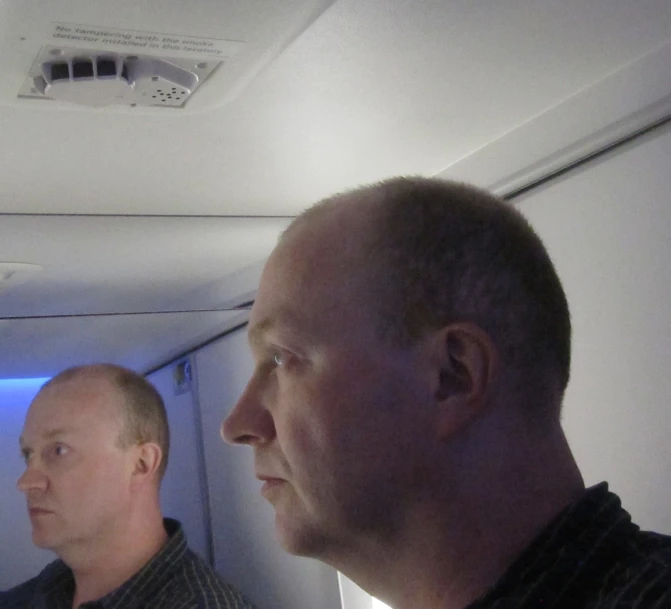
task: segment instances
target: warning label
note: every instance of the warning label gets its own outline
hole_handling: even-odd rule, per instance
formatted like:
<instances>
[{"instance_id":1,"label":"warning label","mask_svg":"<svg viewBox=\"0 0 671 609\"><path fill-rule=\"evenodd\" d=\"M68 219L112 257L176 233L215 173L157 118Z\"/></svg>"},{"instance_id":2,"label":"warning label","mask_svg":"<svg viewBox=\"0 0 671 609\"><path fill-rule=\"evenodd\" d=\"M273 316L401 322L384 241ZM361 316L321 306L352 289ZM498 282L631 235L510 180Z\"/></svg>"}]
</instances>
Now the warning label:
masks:
<instances>
[{"instance_id":1,"label":"warning label","mask_svg":"<svg viewBox=\"0 0 671 609\"><path fill-rule=\"evenodd\" d=\"M223 58L233 56L245 44L241 42L210 38L129 30L64 23L54 23L51 33L52 40L59 44L66 44L72 46L78 43L85 43L88 47L92 46L107 50L125 51L130 52L134 50L151 54L169 54L174 57L214 57Z\"/></svg>"}]
</instances>

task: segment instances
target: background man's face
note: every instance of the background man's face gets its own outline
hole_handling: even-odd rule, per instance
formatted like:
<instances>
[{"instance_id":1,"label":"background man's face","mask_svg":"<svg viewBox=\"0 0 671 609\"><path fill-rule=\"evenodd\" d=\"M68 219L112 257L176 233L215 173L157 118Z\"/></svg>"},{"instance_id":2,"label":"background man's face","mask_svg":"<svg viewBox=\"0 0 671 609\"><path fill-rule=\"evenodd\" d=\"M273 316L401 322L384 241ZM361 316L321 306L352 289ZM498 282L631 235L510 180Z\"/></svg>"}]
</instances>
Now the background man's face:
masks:
<instances>
[{"instance_id":1,"label":"background man's face","mask_svg":"<svg viewBox=\"0 0 671 609\"><path fill-rule=\"evenodd\" d=\"M431 402L422 373L421 350L396 348L376 336L374 308L369 294L356 279L358 265L334 243L320 236L305 239L298 236L280 245L267 264L250 320L250 338L257 369L235 410L224 424L225 439L249 443L254 447L257 475L280 479L265 485L263 493L275 508L277 532L284 547L292 553L323 557L337 544L348 543L363 534L383 534L393 529L402 509L402 503L418 472L425 471L429 451L426 439L430 424L424 406Z\"/></svg>"},{"instance_id":2,"label":"background man's face","mask_svg":"<svg viewBox=\"0 0 671 609\"><path fill-rule=\"evenodd\" d=\"M18 482L18 487L26 496L35 545L58 552L74 544L86 544L110 535L115 523L122 519L129 499L131 464L127 452L119 446L118 440L123 424L122 412L119 407L120 395L107 380L99 378L81 378L55 384L41 391L31 405L26 418L20 443L26 463L26 470Z\"/></svg>"}]
</instances>

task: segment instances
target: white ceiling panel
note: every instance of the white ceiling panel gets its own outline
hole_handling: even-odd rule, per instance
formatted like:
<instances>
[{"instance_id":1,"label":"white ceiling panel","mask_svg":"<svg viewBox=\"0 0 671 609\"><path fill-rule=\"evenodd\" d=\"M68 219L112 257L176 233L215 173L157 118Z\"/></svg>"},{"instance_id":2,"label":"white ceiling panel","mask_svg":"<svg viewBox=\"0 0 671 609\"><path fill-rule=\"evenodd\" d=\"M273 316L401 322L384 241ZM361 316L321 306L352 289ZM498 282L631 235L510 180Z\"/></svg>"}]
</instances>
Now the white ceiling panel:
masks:
<instances>
[{"instance_id":1,"label":"white ceiling panel","mask_svg":"<svg viewBox=\"0 0 671 609\"><path fill-rule=\"evenodd\" d=\"M458 1L426 0L420 2L339 0L324 13L231 102L194 114L155 114L71 109L56 111L51 103L5 106L0 113L2 146L0 150L0 207L6 211L115 213L292 214L322 195L362 182L400 173L435 174L663 44L671 33L671 4L666 0L563 0ZM81 3L58 19L74 21L80 9L88 22L98 15L110 26L128 27L133 20L165 30L202 28L179 13L158 12L158 2L140 3L129 13L125 3L92 3L89 10ZM209 36L229 37L225 17L207 22ZM219 15L212 2L193 2L194 15ZM4 3L4 13L20 12L26 3L38 17L37 3L16 2ZM257 3L245 17L264 21L264 12ZM218 86L214 80L202 86L216 97Z\"/></svg>"},{"instance_id":2,"label":"white ceiling panel","mask_svg":"<svg viewBox=\"0 0 671 609\"><path fill-rule=\"evenodd\" d=\"M324 195L395 174L443 175L500 188L517 184L616 134L666 111L671 99L668 61L671 51L671 3L667 0L453 0L195 0L187 3L179 0L5 0L0 7L0 261L39 264L45 270L0 289L0 317L61 315L225 308L253 296L262 264L290 217ZM55 44L56 26L173 35L183 42L151 51L162 57L209 59L186 41L211 40L222 62L182 108L91 107L16 97L42 45ZM230 314L199 314L16 320L0 323L0 378L49 374L74 362L111 359L140 369L220 329ZM66 38L67 46L91 49L91 41ZM100 43L106 51L128 52L122 43Z\"/></svg>"},{"instance_id":3,"label":"white ceiling panel","mask_svg":"<svg viewBox=\"0 0 671 609\"><path fill-rule=\"evenodd\" d=\"M30 319L0 319L0 378L48 376L67 366L94 361L112 361L145 371L245 320L245 312L186 313L123 315L117 313L222 309L252 298L263 262L288 220L280 218L196 218L0 216L0 261L25 262L42 266L44 271L28 275L23 283L0 285L0 318L37 317ZM76 317L42 318L38 317L71 315Z\"/></svg>"},{"instance_id":4,"label":"white ceiling panel","mask_svg":"<svg viewBox=\"0 0 671 609\"><path fill-rule=\"evenodd\" d=\"M439 173L439 177L470 182L503 195L507 195L568 166L641 130L671 117L671 81L667 76L671 58L671 41L582 90L563 102L530 119L525 123Z\"/></svg>"},{"instance_id":5,"label":"white ceiling panel","mask_svg":"<svg viewBox=\"0 0 671 609\"><path fill-rule=\"evenodd\" d=\"M0 290L0 316L73 314L109 312L131 312L216 306L245 292L230 278L267 257L288 220L280 218L164 218L124 217L0 216L0 261L36 264L45 268L43 272L32 275L23 283ZM218 302L213 302L211 284L222 285L216 292Z\"/></svg>"}]
</instances>

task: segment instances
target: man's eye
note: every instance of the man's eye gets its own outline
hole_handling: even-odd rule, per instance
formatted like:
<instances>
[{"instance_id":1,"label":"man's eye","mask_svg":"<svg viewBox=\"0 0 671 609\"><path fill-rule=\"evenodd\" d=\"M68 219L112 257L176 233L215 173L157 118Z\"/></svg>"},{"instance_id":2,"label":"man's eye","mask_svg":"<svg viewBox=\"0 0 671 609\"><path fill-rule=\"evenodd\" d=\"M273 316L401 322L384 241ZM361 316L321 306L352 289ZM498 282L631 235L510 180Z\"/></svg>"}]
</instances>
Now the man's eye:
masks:
<instances>
[{"instance_id":1,"label":"man's eye","mask_svg":"<svg viewBox=\"0 0 671 609\"><path fill-rule=\"evenodd\" d=\"M67 453L68 449L68 447L60 444L55 446L54 450L54 454L57 456L62 456Z\"/></svg>"},{"instance_id":2,"label":"man's eye","mask_svg":"<svg viewBox=\"0 0 671 609\"><path fill-rule=\"evenodd\" d=\"M276 352L273 356L273 360L276 366L280 367L284 365L285 361L285 359L284 355L278 352Z\"/></svg>"}]
</instances>

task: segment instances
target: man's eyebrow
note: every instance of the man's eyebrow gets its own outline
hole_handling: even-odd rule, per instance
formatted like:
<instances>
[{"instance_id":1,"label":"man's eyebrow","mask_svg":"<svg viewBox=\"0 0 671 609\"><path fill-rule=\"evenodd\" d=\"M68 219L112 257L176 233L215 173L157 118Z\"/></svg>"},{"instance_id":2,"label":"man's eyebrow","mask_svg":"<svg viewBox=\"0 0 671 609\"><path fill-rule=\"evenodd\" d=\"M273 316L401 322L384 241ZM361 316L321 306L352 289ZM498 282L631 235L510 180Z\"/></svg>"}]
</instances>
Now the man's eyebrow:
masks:
<instances>
[{"instance_id":1,"label":"man's eyebrow","mask_svg":"<svg viewBox=\"0 0 671 609\"><path fill-rule=\"evenodd\" d=\"M69 434L76 430L72 427L61 427L49 431L43 436L47 439L51 439L55 437Z\"/></svg>"},{"instance_id":2,"label":"man's eyebrow","mask_svg":"<svg viewBox=\"0 0 671 609\"><path fill-rule=\"evenodd\" d=\"M256 346L260 346L263 342L263 335L267 333L270 328L274 325L272 321L268 318L267 318L257 323L253 326L250 326L248 330L248 340L251 345Z\"/></svg>"},{"instance_id":3,"label":"man's eyebrow","mask_svg":"<svg viewBox=\"0 0 671 609\"><path fill-rule=\"evenodd\" d=\"M70 427L60 427L62 428L57 428L47 431L42 437L47 440L66 435L74 431L74 428ZM19 439L19 444L22 449L25 445L25 441L22 435Z\"/></svg>"},{"instance_id":4,"label":"man's eyebrow","mask_svg":"<svg viewBox=\"0 0 671 609\"><path fill-rule=\"evenodd\" d=\"M307 328L300 318L293 313L287 310L279 310L272 318L267 317L249 327L248 334L248 339L250 344L254 346L261 346L265 343L263 337L271 330L278 328L294 331L306 332Z\"/></svg>"}]
</instances>

